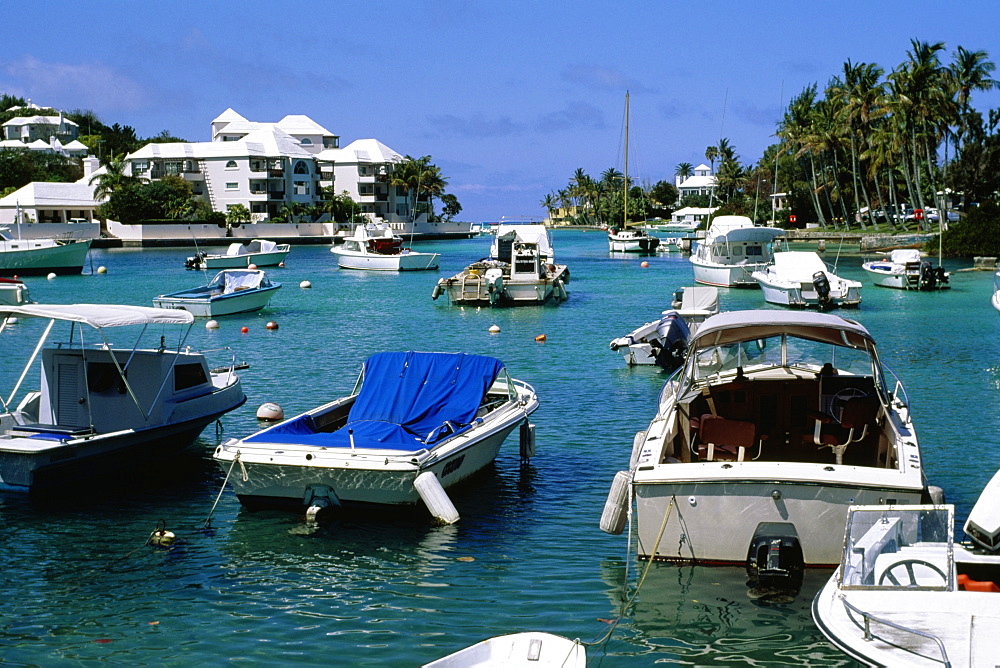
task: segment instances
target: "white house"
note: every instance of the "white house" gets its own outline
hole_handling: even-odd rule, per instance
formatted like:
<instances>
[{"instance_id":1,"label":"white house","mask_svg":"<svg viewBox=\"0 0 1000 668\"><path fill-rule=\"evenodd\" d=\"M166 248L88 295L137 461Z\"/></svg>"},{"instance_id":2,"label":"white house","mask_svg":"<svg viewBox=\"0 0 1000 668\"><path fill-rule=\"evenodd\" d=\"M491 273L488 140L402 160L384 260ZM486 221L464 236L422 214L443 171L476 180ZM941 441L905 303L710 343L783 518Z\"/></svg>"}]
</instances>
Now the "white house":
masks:
<instances>
[{"instance_id":1,"label":"white house","mask_svg":"<svg viewBox=\"0 0 1000 668\"><path fill-rule=\"evenodd\" d=\"M671 224L690 225L706 221L719 207L685 207L674 211L671 215Z\"/></svg>"},{"instance_id":2,"label":"white house","mask_svg":"<svg viewBox=\"0 0 1000 668\"><path fill-rule=\"evenodd\" d=\"M323 151L316 156L321 168L324 186L335 185L338 193L347 192L353 200L361 204L362 212L373 218L379 218L391 224L409 222L409 202L404 189L390 185L391 175L396 165L404 160L403 156L375 139L361 139L353 142L344 148Z\"/></svg>"},{"instance_id":3,"label":"white house","mask_svg":"<svg viewBox=\"0 0 1000 668\"><path fill-rule=\"evenodd\" d=\"M78 124L71 120L65 119L61 113L57 116L44 116L40 115L15 117L3 123L3 138L7 140L16 140L26 144L39 140L48 143L52 137L68 142L75 140L79 135L79 129Z\"/></svg>"},{"instance_id":4,"label":"white house","mask_svg":"<svg viewBox=\"0 0 1000 668\"><path fill-rule=\"evenodd\" d=\"M83 158L84 177L78 181L69 183L53 182L33 182L0 199L0 224L10 224L15 222L16 213L19 208L24 222L47 223L64 223L81 220L92 221L99 202L94 201L94 187L88 183L98 168L99 164L97 158Z\"/></svg>"},{"instance_id":5,"label":"white house","mask_svg":"<svg viewBox=\"0 0 1000 668\"><path fill-rule=\"evenodd\" d=\"M679 201L689 195L710 195L716 186L716 177L711 174L711 169L706 165L702 164L694 169L694 175L686 178L682 181L680 175L675 176L675 182L679 195Z\"/></svg>"}]
</instances>

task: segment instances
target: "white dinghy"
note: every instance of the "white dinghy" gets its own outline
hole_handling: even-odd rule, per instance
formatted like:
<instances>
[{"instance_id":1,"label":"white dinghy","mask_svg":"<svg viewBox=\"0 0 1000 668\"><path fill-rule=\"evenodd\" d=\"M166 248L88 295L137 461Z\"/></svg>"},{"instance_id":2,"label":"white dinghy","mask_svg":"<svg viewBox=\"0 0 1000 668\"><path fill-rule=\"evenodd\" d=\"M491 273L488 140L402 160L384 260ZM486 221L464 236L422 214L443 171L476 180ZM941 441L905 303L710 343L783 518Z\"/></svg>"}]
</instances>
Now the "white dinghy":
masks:
<instances>
[{"instance_id":1,"label":"white dinghy","mask_svg":"<svg viewBox=\"0 0 1000 668\"><path fill-rule=\"evenodd\" d=\"M533 450L533 427L527 417L539 407L533 387L509 377L503 364L496 358L458 353L385 352L374 355L365 361L355 392L239 440L231 439L216 449L214 459L227 472L238 464L240 474L230 477L238 497L246 506L277 505L304 508L311 517L324 508L356 504L399 506L424 504L434 517L449 524L460 519L445 490L493 463L505 438L521 424L522 457L527 458Z\"/></svg>"},{"instance_id":2,"label":"white dinghy","mask_svg":"<svg viewBox=\"0 0 1000 668\"><path fill-rule=\"evenodd\" d=\"M525 632L493 637L424 665L423 668L470 668L477 667L488 668L492 667L501 668L586 668L586 647L578 640L571 640L561 636L542 632Z\"/></svg>"},{"instance_id":3,"label":"white dinghy","mask_svg":"<svg viewBox=\"0 0 1000 668\"><path fill-rule=\"evenodd\" d=\"M24 328L28 321L49 321L44 327L38 322L41 336L10 393L0 399L0 490L31 493L53 490L70 484L86 486L92 477L116 471L127 464L147 461L186 449L198 438L204 428L224 414L242 405L246 399L234 365L210 371L204 355L183 346L194 319L191 313L132 306L92 304L0 306L0 333L15 316ZM139 348L144 331L161 326L183 327L175 347L168 348L163 334L158 348ZM133 346L114 347L107 339L105 330L129 326L141 328ZM19 395L22 384L41 352L39 388ZM43 347L56 321L69 324L69 339Z\"/></svg>"}]
</instances>

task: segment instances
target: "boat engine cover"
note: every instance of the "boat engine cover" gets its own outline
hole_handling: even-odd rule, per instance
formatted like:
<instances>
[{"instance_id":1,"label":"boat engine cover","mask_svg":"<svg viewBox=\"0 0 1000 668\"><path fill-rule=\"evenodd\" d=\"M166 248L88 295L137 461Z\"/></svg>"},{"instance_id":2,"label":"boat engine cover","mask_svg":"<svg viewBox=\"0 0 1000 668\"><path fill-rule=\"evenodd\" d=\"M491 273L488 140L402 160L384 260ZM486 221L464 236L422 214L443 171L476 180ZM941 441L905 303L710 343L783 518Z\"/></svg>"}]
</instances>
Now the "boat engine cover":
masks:
<instances>
[{"instance_id":1,"label":"boat engine cover","mask_svg":"<svg viewBox=\"0 0 1000 668\"><path fill-rule=\"evenodd\" d=\"M763 522L758 524L749 546L746 561L746 569L749 580L747 584L753 590L770 589L793 595L798 593L803 580L804 558L800 542L794 525L790 523L770 522Z\"/></svg>"}]
</instances>

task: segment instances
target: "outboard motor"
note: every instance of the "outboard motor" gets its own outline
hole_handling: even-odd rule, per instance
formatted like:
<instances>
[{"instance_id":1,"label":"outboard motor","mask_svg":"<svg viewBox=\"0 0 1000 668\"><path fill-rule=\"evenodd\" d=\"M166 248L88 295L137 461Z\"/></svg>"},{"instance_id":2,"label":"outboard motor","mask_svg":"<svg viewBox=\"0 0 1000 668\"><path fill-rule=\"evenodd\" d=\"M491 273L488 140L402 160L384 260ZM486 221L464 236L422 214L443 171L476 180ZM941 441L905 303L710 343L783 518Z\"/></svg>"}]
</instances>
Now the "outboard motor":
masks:
<instances>
[{"instance_id":1,"label":"outboard motor","mask_svg":"<svg viewBox=\"0 0 1000 668\"><path fill-rule=\"evenodd\" d=\"M201 265L205 258L206 254L204 251L198 251L195 256L191 256L186 259L185 264L185 268L190 269L199 269Z\"/></svg>"},{"instance_id":2,"label":"outboard motor","mask_svg":"<svg viewBox=\"0 0 1000 668\"><path fill-rule=\"evenodd\" d=\"M503 295L504 290L503 281L503 273L502 269L494 267L486 270L484 277L485 282L487 286L489 301L491 306L497 303Z\"/></svg>"},{"instance_id":3,"label":"outboard motor","mask_svg":"<svg viewBox=\"0 0 1000 668\"><path fill-rule=\"evenodd\" d=\"M937 277L937 282L943 285L949 283L949 278L947 273L941 265L935 269L935 273Z\"/></svg>"},{"instance_id":4,"label":"outboard motor","mask_svg":"<svg viewBox=\"0 0 1000 668\"><path fill-rule=\"evenodd\" d=\"M825 307L830 301L830 296L831 288L828 276L822 271L818 271L813 274L813 284L818 296L820 305Z\"/></svg>"},{"instance_id":5,"label":"outboard motor","mask_svg":"<svg viewBox=\"0 0 1000 668\"><path fill-rule=\"evenodd\" d=\"M919 279L921 289L930 290L935 289L937 281L937 274L929 261L922 261L920 267Z\"/></svg>"},{"instance_id":6,"label":"outboard motor","mask_svg":"<svg viewBox=\"0 0 1000 668\"><path fill-rule=\"evenodd\" d=\"M789 600L798 594L803 581L804 559L801 546L794 525L790 523L763 522L758 524L748 550L746 561L746 569L748 577L749 597L756 599L762 599L776 602Z\"/></svg>"}]
</instances>

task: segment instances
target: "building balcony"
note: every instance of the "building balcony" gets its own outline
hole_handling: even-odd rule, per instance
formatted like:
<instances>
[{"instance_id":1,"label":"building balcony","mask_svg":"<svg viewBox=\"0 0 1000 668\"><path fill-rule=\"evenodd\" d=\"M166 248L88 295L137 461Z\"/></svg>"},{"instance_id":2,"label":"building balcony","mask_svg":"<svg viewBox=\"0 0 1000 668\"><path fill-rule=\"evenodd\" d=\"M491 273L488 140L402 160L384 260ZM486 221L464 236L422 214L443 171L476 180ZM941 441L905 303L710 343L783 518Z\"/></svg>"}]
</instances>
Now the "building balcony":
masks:
<instances>
[{"instance_id":1,"label":"building balcony","mask_svg":"<svg viewBox=\"0 0 1000 668\"><path fill-rule=\"evenodd\" d=\"M284 169L268 169L268 178L284 178Z\"/></svg>"}]
</instances>

